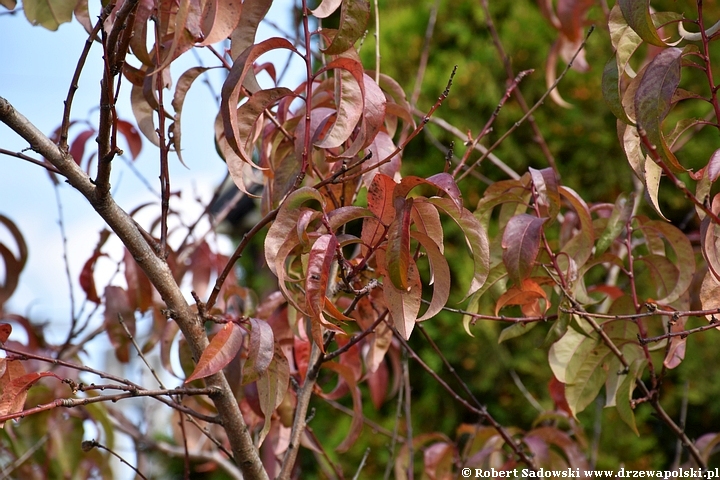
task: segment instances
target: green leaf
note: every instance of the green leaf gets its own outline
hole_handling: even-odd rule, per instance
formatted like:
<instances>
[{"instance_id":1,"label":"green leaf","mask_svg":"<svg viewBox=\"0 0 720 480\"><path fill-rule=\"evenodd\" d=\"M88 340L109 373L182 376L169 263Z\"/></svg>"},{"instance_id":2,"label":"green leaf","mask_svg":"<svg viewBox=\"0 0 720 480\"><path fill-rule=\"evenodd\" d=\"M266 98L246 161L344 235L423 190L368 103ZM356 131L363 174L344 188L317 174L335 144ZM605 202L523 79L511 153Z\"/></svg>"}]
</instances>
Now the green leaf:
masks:
<instances>
[{"instance_id":1,"label":"green leaf","mask_svg":"<svg viewBox=\"0 0 720 480\"><path fill-rule=\"evenodd\" d=\"M620 94L619 85L618 61L614 56L606 64L603 71L602 80L602 92L604 101L612 113L621 121L627 124L632 123L626 114L623 108Z\"/></svg>"},{"instance_id":2,"label":"green leaf","mask_svg":"<svg viewBox=\"0 0 720 480\"><path fill-rule=\"evenodd\" d=\"M348 0L342 3L341 10L341 15L338 29L331 43L326 49L322 50L326 55L338 55L352 48L355 42L363 36L366 30L370 12L370 4L369 0Z\"/></svg>"},{"instance_id":3,"label":"green leaf","mask_svg":"<svg viewBox=\"0 0 720 480\"><path fill-rule=\"evenodd\" d=\"M483 295L495 285L499 282L503 281L508 275L504 264L500 263L491 268L488 275L482 287L475 292L471 294L466 311L473 313L479 313L479 302ZM474 324L474 317L467 314L463 316L463 326L468 335L474 337L470 330L471 324Z\"/></svg>"},{"instance_id":4,"label":"green leaf","mask_svg":"<svg viewBox=\"0 0 720 480\"><path fill-rule=\"evenodd\" d=\"M290 374L288 361L279 344L274 345L272 360L267 368L257 381L257 387L260 406L265 418L265 422L257 440L257 447L261 446L270 429L271 425L271 417L276 408L282 403L288 389Z\"/></svg>"},{"instance_id":5,"label":"green leaf","mask_svg":"<svg viewBox=\"0 0 720 480\"><path fill-rule=\"evenodd\" d=\"M616 408L619 416L632 430L639 437L639 433L637 429L633 410L631 406L632 395L637 381L641 376L647 362L646 358L639 358L633 361L624 377L622 382L617 392L616 403Z\"/></svg>"},{"instance_id":6,"label":"green leaf","mask_svg":"<svg viewBox=\"0 0 720 480\"><path fill-rule=\"evenodd\" d=\"M616 200L615 205L604 230L595 245L595 256L597 257L603 254L612 243L624 229L633 212L635 200L635 194L621 194Z\"/></svg>"},{"instance_id":7,"label":"green leaf","mask_svg":"<svg viewBox=\"0 0 720 480\"><path fill-rule=\"evenodd\" d=\"M617 2L610 12L608 20L608 25L612 44L615 49L616 75L624 73L634 76L628 64L631 57L643 41L640 37L628 24ZM603 77L603 87L605 82Z\"/></svg>"},{"instance_id":8,"label":"green leaf","mask_svg":"<svg viewBox=\"0 0 720 480\"><path fill-rule=\"evenodd\" d=\"M503 329L500 333L498 339L498 343L501 343L507 340L521 336L528 332L537 326L540 322L531 322L529 323L515 323L510 326Z\"/></svg>"},{"instance_id":9,"label":"green leaf","mask_svg":"<svg viewBox=\"0 0 720 480\"><path fill-rule=\"evenodd\" d=\"M49 30L56 31L60 24L66 23L72 21L72 15L78 0L25 0L23 3L23 10L28 21L35 26L40 25Z\"/></svg>"},{"instance_id":10,"label":"green leaf","mask_svg":"<svg viewBox=\"0 0 720 480\"><path fill-rule=\"evenodd\" d=\"M643 41L659 47L665 47L666 43L660 38L654 25L650 12L650 0L619 0L618 4L627 23L638 35Z\"/></svg>"}]
</instances>

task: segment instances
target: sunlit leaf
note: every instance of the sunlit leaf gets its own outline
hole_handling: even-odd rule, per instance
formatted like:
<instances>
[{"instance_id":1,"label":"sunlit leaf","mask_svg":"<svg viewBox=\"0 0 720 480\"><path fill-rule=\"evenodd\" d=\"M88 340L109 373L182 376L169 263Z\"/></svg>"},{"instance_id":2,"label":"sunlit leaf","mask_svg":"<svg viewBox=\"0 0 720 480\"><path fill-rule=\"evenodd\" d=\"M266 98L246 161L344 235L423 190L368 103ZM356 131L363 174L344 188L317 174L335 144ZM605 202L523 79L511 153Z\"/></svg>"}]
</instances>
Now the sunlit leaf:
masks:
<instances>
[{"instance_id":1,"label":"sunlit leaf","mask_svg":"<svg viewBox=\"0 0 720 480\"><path fill-rule=\"evenodd\" d=\"M322 0L316 9L311 9L312 15L318 18L326 18L336 11L340 6L343 0Z\"/></svg>"},{"instance_id":2,"label":"sunlit leaf","mask_svg":"<svg viewBox=\"0 0 720 480\"><path fill-rule=\"evenodd\" d=\"M241 18L242 4L240 0L209 0L205 5L202 17L202 30L204 37L200 45L211 45L226 39L234 30Z\"/></svg>"},{"instance_id":3,"label":"sunlit leaf","mask_svg":"<svg viewBox=\"0 0 720 480\"><path fill-rule=\"evenodd\" d=\"M335 148L340 146L348 139L355 129L362 116L365 99L362 63L354 59L341 57L334 60L317 73L323 73L325 69L337 69L334 79L338 94L335 100L337 111L334 121L322 140L316 143L318 148Z\"/></svg>"},{"instance_id":4,"label":"sunlit leaf","mask_svg":"<svg viewBox=\"0 0 720 480\"><path fill-rule=\"evenodd\" d=\"M470 313L478 313L480 300L487 291L497 284L505 281L508 275L505 266L501 262L494 266L490 270L486 280L480 289L479 289L470 295L468 305L465 310ZM469 327L476 322L473 316L467 314L463 316L463 326L467 334L474 337Z\"/></svg>"},{"instance_id":5,"label":"sunlit leaf","mask_svg":"<svg viewBox=\"0 0 720 480\"><path fill-rule=\"evenodd\" d=\"M223 369L240 351L243 347L247 332L241 327L232 322L225 324L215 336L211 339L209 344L203 352L192 373L185 381L186 384L194 380L212 375Z\"/></svg>"},{"instance_id":6,"label":"sunlit leaf","mask_svg":"<svg viewBox=\"0 0 720 480\"><path fill-rule=\"evenodd\" d=\"M338 55L350 49L356 41L360 39L365 32L369 18L370 6L369 0L350 0L342 3L341 10L341 15L337 32L334 37L331 43L323 52L328 55Z\"/></svg>"},{"instance_id":7,"label":"sunlit leaf","mask_svg":"<svg viewBox=\"0 0 720 480\"><path fill-rule=\"evenodd\" d=\"M49 30L54 31L58 29L59 25L71 21L73 12L76 6L77 0L26 0L22 2L23 10L28 21L33 25L40 25Z\"/></svg>"}]
</instances>

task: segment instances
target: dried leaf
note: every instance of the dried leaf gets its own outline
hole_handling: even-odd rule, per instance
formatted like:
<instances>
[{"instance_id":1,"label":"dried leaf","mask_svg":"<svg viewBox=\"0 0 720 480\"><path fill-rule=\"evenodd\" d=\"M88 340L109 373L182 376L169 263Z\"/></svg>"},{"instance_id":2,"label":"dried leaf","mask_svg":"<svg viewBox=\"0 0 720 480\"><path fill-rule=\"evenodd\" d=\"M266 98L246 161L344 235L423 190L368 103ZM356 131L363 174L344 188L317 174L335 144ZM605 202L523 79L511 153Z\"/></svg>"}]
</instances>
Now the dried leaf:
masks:
<instances>
[{"instance_id":1,"label":"dried leaf","mask_svg":"<svg viewBox=\"0 0 720 480\"><path fill-rule=\"evenodd\" d=\"M705 275L703 279L699 295L700 301L703 309L708 310L720 308L720 283L714 275L709 270ZM710 315L705 315L706 319L711 322L717 321L720 316Z\"/></svg>"},{"instance_id":2,"label":"dried leaf","mask_svg":"<svg viewBox=\"0 0 720 480\"><path fill-rule=\"evenodd\" d=\"M364 70L361 63L354 59L341 57L334 60L318 72L318 75L329 69L338 69L340 74L336 73L334 78L338 94L335 100L337 111L334 122L320 142L315 144L319 148L335 148L341 146L352 134L361 118L364 107L365 98L363 74Z\"/></svg>"},{"instance_id":3,"label":"dried leaf","mask_svg":"<svg viewBox=\"0 0 720 480\"><path fill-rule=\"evenodd\" d=\"M209 344L203 352L192 373L185 381L186 384L194 380L212 375L223 369L240 351L243 347L245 336L247 333L244 329L233 322L230 322L225 324L221 330L211 339Z\"/></svg>"},{"instance_id":4,"label":"dried leaf","mask_svg":"<svg viewBox=\"0 0 720 480\"><path fill-rule=\"evenodd\" d=\"M443 255L435 241L429 237L413 230L410 235L419 242L427 254L431 269L435 273L433 287L433 295L429 306L426 312L416 321L425 321L437 315L447 303L449 298L451 282L450 270L447 261Z\"/></svg>"},{"instance_id":5,"label":"dried leaf","mask_svg":"<svg viewBox=\"0 0 720 480\"><path fill-rule=\"evenodd\" d=\"M131 92L131 106L138 127L145 137L152 142L155 146L159 146L159 139L154 122L154 118L155 110L148 102L144 95L142 86L133 85Z\"/></svg>"},{"instance_id":6,"label":"dried leaf","mask_svg":"<svg viewBox=\"0 0 720 480\"><path fill-rule=\"evenodd\" d=\"M224 40L229 37L236 27L241 18L242 4L240 0L209 0L205 5L202 17L202 30L204 37L200 45L211 45Z\"/></svg>"}]
</instances>

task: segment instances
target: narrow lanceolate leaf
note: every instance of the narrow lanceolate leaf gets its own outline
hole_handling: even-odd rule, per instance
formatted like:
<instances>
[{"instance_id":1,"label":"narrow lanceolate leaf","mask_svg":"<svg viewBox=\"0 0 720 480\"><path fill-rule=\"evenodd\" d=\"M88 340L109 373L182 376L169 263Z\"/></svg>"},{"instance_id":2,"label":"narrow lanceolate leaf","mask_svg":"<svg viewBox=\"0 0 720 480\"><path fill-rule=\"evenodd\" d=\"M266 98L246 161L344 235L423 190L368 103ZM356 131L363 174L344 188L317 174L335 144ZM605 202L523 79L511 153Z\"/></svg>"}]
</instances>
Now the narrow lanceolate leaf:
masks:
<instances>
[{"instance_id":1,"label":"narrow lanceolate leaf","mask_svg":"<svg viewBox=\"0 0 720 480\"><path fill-rule=\"evenodd\" d=\"M410 233L411 211L413 202L412 198L406 199L399 197L395 201L396 219L389 227L386 257L386 266L390 279L395 287L400 290L406 291L409 287L408 280L408 272L410 261Z\"/></svg>"},{"instance_id":2,"label":"narrow lanceolate leaf","mask_svg":"<svg viewBox=\"0 0 720 480\"><path fill-rule=\"evenodd\" d=\"M595 247L595 258L601 255L608 249L612 243L621 233L632 216L635 200L635 194L621 194L617 199L614 207L609 219L603 232L600 236Z\"/></svg>"},{"instance_id":3,"label":"narrow lanceolate leaf","mask_svg":"<svg viewBox=\"0 0 720 480\"><path fill-rule=\"evenodd\" d=\"M367 198L368 204L368 209L374 214L376 218L368 218L364 221L361 234L361 238L363 241L364 248L371 248L381 241L386 229L395 218L395 211L393 203L393 190L396 184L392 178L384 174L378 173L374 177L368 190Z\"/></svg>"},{"instance_id":4,"label":"narrow lanceolate leaf","mask_svg":"<svg viewBox=\"0 0 720 480\"><path fill-rule=\"evenodd\" d=\"M559 194L557 176L552 168L548 168L537 170L533 168L529 168L533 184L538 196L537 200L543 217L546 217L552 221L560 210L561 203Z\"/></svg>"},{"instance_id":5,"label":"narrow lanceolate leaf","mask_svg":"<svg viewBox=\"0 0 720 480\"><path fill-rule=\"evenodd\" d=\"M665 47L666 43L659 37L657 30L654 26L650 12L650 0L619 0L618 3L624 17L628 24L638 35L644 41L652 45L661 47Z\"/></svg>"},{"instance_id":6,"label":"narrow lanceolate leaf","mask_svg":"<svg viewBox=\"0 0 720 480\"><path fill-rule=\"evenodd\" d=\"M202 17L202 31L204 38L199 45L210 45L225 40L233 31L241 18L242 4L240 0L211 0L206 3Z\"/></svg>"},{"instance_id":7,"label":"narrow lanceolate leaf","mask_svg":"<svg viewBox=\"0 0 720 480\"><path fill-rule=\"evenodd\" d=\"M469 313L480 313L480 301L483 295L494 286L497 284L503 286L507 279L507 272L501 261L491 269L482 287L470 295L470 299L465 311L469 312L463 316L463 326L467 334L474 337L474 336L470 330L470 326L475 324L478 319Z\"/></svg>"},{"instance_id":8,"label":"narrow lanceolate leaf","mask_svg":"<svg viewBox=\"0 0 720 480\"><path fill-rule=\"evenodd\" d=\"M288 362L279 345L275 345L274 349L271 350L272 360L269 366L257 381L257 387L260 406L265 418L265 423L258 437L257 446L261 445L270 430L271 424L271 417L276 408L282 403L288 389L290 375Z\"/></svg>"},{"instance_id":9,"label":"narrow lanceolate leaf","mask_svg":"<svg viewBox=\"0 0 720 480\"><path fill-rule=\"evenodd\" d=\"M268 231L265 241L265 258L268 266L275 275L278 275L276 268L276 259L278 252L287 239L291 232L296 235L296 228L299 218L302 213L302 205L309 201L314 200L323 205L324 201L322 195L315 189L308 187L304 187L295 191L289 195L280 207L276 218Z\"/></svg>"},{"instance_id":10,"label":"narrow lanceolate leaf","mask_svg":"<svg viewBox=\"0 0 720 480\"><path fill-rule=\"evenodd\" d=\"M456 222L463 232L466 238L466 242L472 253L474 265L474 272L472 281L469 289L465 297L466 298L483 286L490 270L490 262L489 243L487 233L476 217L464 208L458 214L456 206L452 200L444 198L433 197L426 201L440 208L444 211Z\"/></svg>"},{"instance_id":11,"label":"narrow lanceolate leaf","mask_svg":"<svg viewBox=\"0 0 720 480\"><path fill-rule=\"evenodd\" d=\"M632 77L636 76L633 70L629 67L628 63L631 57L643 41L640 37L628 24L618 3L611 10L608 19L608 25L612 44L615 49L615 55L612 59L616 59L616 71L621 75L625 73Z\"/></svg>"},{"instance_id":12,"label":"narrow lanceolate leaf","mask_svg":"<svg viewBox=\"0 0 720 480\"><path fill-rule=\"evenodd\" d=\"M245 0L242 6L241 15L237 26L231 36L231 56L235 61L241 53L254 44L256 33L260 23L265 17L269 9L272 4L272 0ZM253 75L253 81L256 86L257 84ZM257 90L250 89L254 92Z\"/></svg>"},{"instance_id":13,"label":"narrow lanceolate leaf","mask_svg":"<svg viewBox=\"0 0 720 480\"><path fill-rule=\"evenodd\" d=\"M383 287L383 291L386 303L392 317L395 327L404 338L408 339L414 327L421 304L422 287L418 271L415 263L411 258L408 270L408 280L409 290L400 290L394 287L391 281L385 281Z\"/></svg>"},{"instance_id":14,"label":"narrow lanceolate leaf","mask_svg":"<svg viewBox=\"0 0 720 480\"><path fill-rule=\"evenodd\" d=\"M222 116L225 136L231 148L245 161L249 162L249 158L244 149L240 152L240 145L247 140L247 134L240 139L237 107L242 91L243 84L249 73L253 71L253 64L258 57L269 51L277 49L287 49L297 53L295 47L287 40L275 37L249 47L240 54L235 61L222 87L220 111ZM274 89L275 100L289 94L280 95L284 90ZM260 104L265 103L266 99L257 100L254 109Z\"/></svg>"},{"instance_id":15,"label":"narrow lanceolate leaf","mask_svg":"<svg viewBox=\"0 0 720 480\"><path fill-rule=\"evenodd\" d=\"M245 336L247 332L241 327L230 321L213 337L208 346L203 352L193 372L185 381L185 384L197 379L209 376L219 372L223 368L239 353L243 346Z\"/></svg>"},{"instance_id":16,"label":"narrow lanceolate leaf","mask_svg":"<svg viewBox=\"0 0 720 480\"><path fill-rule=\"evenodd\" d=\"M198 76L208 70L211 67L192 67L183 73L178 80L172 102L172 106L175 112L174 118L174 122L172 126L172 140L177 154L181 162L184 163L182 158L181 137L181 116L182 110L187 93L192 84Z\"/></svg>"},{"instance_id":17,"label":"narrow lanceolate leaf","mask_svg":"<svg viewBox=\"0 0 720 480\"><path fill-rule=\"evenodd\" d=\"M655 146L662 159L667 163L669 167L678 172L686 170L678 162L676 158L667 145L662 133L661 126L672 105L672 99L680 81L682 56L683 50L678 48L667 48L658 54L647 67L643 75L635 95L635 112L638 128L644 129L650 142Z\"/></svg>"},{"instance_id":18,"label":"narrow lanceolate leaf","mask_svg":"<svg viewBox=\"0 0 720 480\"><path fill-rule=\"evenodd\" d=\"M331 43L323 52L328 55L338 55L352 48L355 42L361 38L365 32L369 18L370 8L370 2L367 0L349 0L342 3L341 12L341 16L337 32Z\"/></svg>"},{"instance_id":19,"label":"narrow lanceolate leaf","mask_svg":"<svg viewBox=\"0 0 720 480\"><path fill-rule=\"evenodd\" d=\"M104 313L104 325L108 336L115 351L116 358L122 363L129 363L131 343L126 331L120 323L119 318L121 318L130 331L131 335L135 336L135 317L133 307L130 305L127 293L122 287L116 286L109 286L105 288L104 295L105 312Z\"/></svg>"},{"instance_id":20,"label":"narrow lanceolate leaf","mask_svg":"<svg viewBox=\"0 0 720 480\"><path fill-rule=\"evenodd\" d=\"M544 315L550 306L550 303L544 290L532 279L523 279L519 285L511 287L505 293L501 295L496 304L495 313L496 317L503 307L511 305L519 305L524 315L527 317ZM540 300L543 300L543 305L540 304Z\"/></svg>"},{"instance_id":21,"label":"narrow lanceolate leaf","mask_svg":"<svg viewBox=\"0 0 720 480\"><path fill-rule=\"evenodd\" d=\"M647 360L643 358L637 358L630 366L622 381L621 385L618 389L616 399L616 408L619 416L632 430L637 435L639 435L636 425L634 414L631 404L632 397L637 381L641 376L646 364Z\"/></svg>"},{"instance_id":22,"label":"narrow lanceolate leaf","mask_svg":"<svg viewBox=\"0 0 720 480\"><path fill-rule=\"evenodd\" d=\"M72 21L72 16L77 0L26 0L22 3L26 18L34 26L40 25L49 30L56 31L60 24Z\"/></svg>"},{"instance_id":23,"label":"narrow lanceolate leaf","mask_svg":"<svg viewBox=\"0 0 720 480\"><path fill-rule=\"evenodd\" d=\"M444 236L439 213L436 207L420 199L416 199L413 203L412 218L413 223L419 232L430 237L442 253L444 250Z\"/></svg>"},{"instance_id":24,"label":"narrow lanceolate leaf","mask_svg":"<svg viewBox=\"0 0 720 480\"><path fill-rule=\"evenodd\" d=\"M253 134L256 129L256 124L262 116L264 111L272 106L284 97L295 95L290 89L283 87L277 87L257 92L238 108L235 114L229 111L231 131L229 133L227 121L225 125L225 135L229 144L245 164L255 165L252 160L252 148L249 148L253 140ZM242 174L243 163L236 163L228 158L228 167L233 180L238 183L236 178L240 178L239 182L243 186Z\"/></svg>"},{"instance_id":25,"label":"narrow lanceolate leaf","mask_svg":"<svg viewBox=\"0 0 720 480\"><path fill-rule=\"evenodd\" d=\"M681 335L670 338L670 343L663 364L667 369L673 369L680 365L684 359L686 351L687 337ZM671 323L669 330L671 333L678 333L684 331L688 317L682 317Z\"/></svg>"},{"instance_id":26,"label":"narrow lanceolate leaf","mask_svg":"<svg viewBox=\"0 0 720 480\"><path fill-rule=\"evenodd\" d=\"M138 127L145 137L152 142L155 146L159 146L159 139L154 122L154 108L149 104L144 95L142 86L133 85L131 92L131 106Z\"/></svg>"},{"instance_id":27,"label":"narrow lanceolate leaf","mask_svg":"<svg viewBox=\"0 0 720 480\"><path fill-rule=\"evenodd\" d=\"M710 182L714 183L720 176L720 148L712 154L708 162L707 167L707 175L710 181Z\"/></svg>"},{"instance_id":28,"label":"narrow lanceolate leaf","mask_svg":"<svg viewBox=\"0 0 720 480\"><path fill-rule=\"evenodd\" d=\"M420 185L427 185L438 189L445 193L448 197L455 205L458 213L463 209L462 200L460 191L452 176L447 173L440 173L427 178L428 179L414 176L408 176L403 178L400 183L395 187L393 197L406 197L411 190Z\"/></svg>"},{"instance_id":29,"label":"narrow lanceolate leaf","mask_svg":"<svg viewBox=\"0 0 720 480\"><path fill-rule=\"evenodd\" d=\"M412 238L416 239L424 249L427 254L431 269L434 273L433 294L430 304L426 312L416 321L423 321L431 318L438 314L446 304L449 297L451 284L450 279L450 271L446 260L435 241L426 235L419 232L413 231L411 234Z\"/></svg>"},{"instance_id":30,"label":"narrow lanceolate leaf","mask_svg":"<svg viewBox=\"0 0 720 480\"><path fill-rule=\"evenodd\" d=\"M716 309L720 308L720 282L712 272L708 271L704 276L699 296L701 301L702 309L707 310ZM709 321L713 321L720 319L720 315L705 315L706 319Z\"/></svg>"},{"instance_id":31,"label":"narrow lanceolate leaf","mask_svg":"<svg viewBox=\"0 0 720 480\"><path fill-rule=\"evenodd\" d=\"M328 283L338 244L337 239L334 234L324 234L317 239L311 248L308 260L305 288L305 301L307 312L313 321L320 321L323 314Z\"/></svg>"},{"instance_id":32,"label":"narrow lanceolate leaf","mask_svg":"<svg viewBox=\"0 0 720 480\"><path fill-rule=\"evenodd\" d=\"M541 238L542 228L547 219L533 216L526 214L521 214L511 218L506 227L502 238L503 260L512 281L518 285L531 274L539 251Z\"/></svg>"},{"instance_id":33,"label":"narrow lanceolate leaf","mask_svg":"<svg viewBox=\"0 0 720 480\"><path fill-rule=\"evenodd\" d=\"M122 134L130 150L132 160L136 160L142 149L142 140L138 131L131 123L118 118L117 123L118 132Z\"/></svg>"},{"instance_id":34,"label":"narrow lanceolate leaf","mask_svg":"<svg viewBox=\"0 0 720 480\"><path fill-rule=\"evenodd\" d=\"M263 319L250 318L251 330L249 336L247 361L243 364L243 377L242 381L243 385L256 380L267 371L273 358L274 352L274 336L273 331L269 324Z\"/></svg>"},{"instance_id":35,"label":"narrow lanceolate leaf","mask_svg":"<svg viewBox=\"0 0 720 480\"><path fill-rule=\"evenodd\" d=\"M632 124L624 110L622 105L619 86L618 60L613 56L606 64L603 71L602 80L602 90L603 98L606 104L615 117L626 124Z\"/></svg>"},{"instance_id":36,"label":"narrow lanceolate leaf","mask_svg":"<svg viewBox=\"0 0 720 480\"><path fill-rule=\"evenodd\" d=\"M362 116L364 104L364 86L362 65L358 61L347 58L338 58L327 66L337 70L334 78L339 95L335 100L337 112L334 122L325 136L317 145L320 148L332 148L339 147L348 139L355 129Z\"/></svg>"}]
</instances>

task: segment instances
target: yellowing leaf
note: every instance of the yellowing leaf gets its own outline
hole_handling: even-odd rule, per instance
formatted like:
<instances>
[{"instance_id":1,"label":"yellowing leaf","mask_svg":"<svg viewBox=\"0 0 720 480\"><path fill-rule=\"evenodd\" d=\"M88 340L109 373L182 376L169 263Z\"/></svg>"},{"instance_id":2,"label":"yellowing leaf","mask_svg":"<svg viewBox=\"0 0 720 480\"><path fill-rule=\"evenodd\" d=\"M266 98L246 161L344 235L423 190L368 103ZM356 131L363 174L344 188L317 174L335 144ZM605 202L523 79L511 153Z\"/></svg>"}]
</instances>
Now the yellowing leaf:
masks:
<instances>
[{"instance_id":1,"label":"yellowing leaf","mask_svg":"<svg viewBox=\"0 0 720 480\"><path fill-rule=\"evenodd\" d=\"M395 327L404 338L408 339L414 327L421 304L422 286L416 264L411 258L410 263L407 269L409 290L399 290L393 285L391 281L385 281L383 287L383 291L386 303L392 317Z\"/></svg>"},{"instance_id":2,"label":"yellowing leaf","mask_svg":"<svg viewBox=\"0 0 720 480\"><path fill-rule=\"evenodd\" d=\"M57 30L60 24L72 21L72 15L78 0L25 0L22 4L25 15L29 22L34 25L40 25L49 30Z\"/></svg>"}]
</instances>

